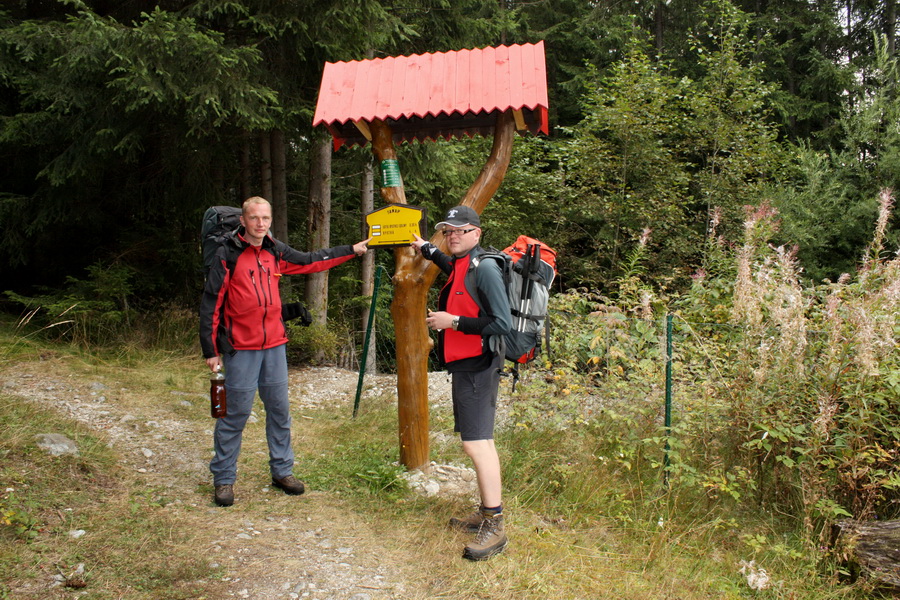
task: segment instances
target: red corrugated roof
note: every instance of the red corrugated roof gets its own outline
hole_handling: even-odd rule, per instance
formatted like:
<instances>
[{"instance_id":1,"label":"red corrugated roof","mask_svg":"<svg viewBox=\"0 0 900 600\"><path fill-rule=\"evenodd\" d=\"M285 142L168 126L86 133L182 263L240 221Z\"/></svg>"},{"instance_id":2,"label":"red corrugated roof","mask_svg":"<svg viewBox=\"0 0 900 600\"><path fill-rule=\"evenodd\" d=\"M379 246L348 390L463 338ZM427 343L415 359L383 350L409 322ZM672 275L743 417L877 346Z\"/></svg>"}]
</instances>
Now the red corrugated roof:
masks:
<instances>
[{"instance_id":1,"label":"red corrugated roof","mask_svg":"<svg viewBox=\"0 0 900 600\"><path fill-rule=\"evenodd\" d=\"M354 122L369 122L379 118L389 124L394 134L394 142L491 134L497 113L509 109L520 110L527 130L548 133L548 99L543 41L538 43L325 64L313 125L324 124L333 135L336 149L342 145L364 144L368 141Z\"/></svg>"}]
</instances>

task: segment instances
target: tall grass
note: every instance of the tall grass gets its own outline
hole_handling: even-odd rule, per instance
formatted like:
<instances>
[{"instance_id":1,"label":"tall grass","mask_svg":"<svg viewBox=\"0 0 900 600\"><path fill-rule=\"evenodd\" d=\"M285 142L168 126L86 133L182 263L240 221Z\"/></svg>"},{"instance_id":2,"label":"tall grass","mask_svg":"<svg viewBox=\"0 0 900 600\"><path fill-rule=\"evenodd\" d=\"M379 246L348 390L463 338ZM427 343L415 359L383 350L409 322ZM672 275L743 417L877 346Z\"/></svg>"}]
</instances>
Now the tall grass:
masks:
<instances>
[{"instance_id":1,"label":"tall grass","mask_svg":"<svg viewBox=\"0 0 900 600\"><path fill-rule=\"evenodd\" d=\"M760 215L755 222L751 218L739 261L750 266L739 268L733 322L746 327L737 373L742 389L740 413L732 412L731 421L739 433L740 446L736 448L759 480L768 480L769 494L780 506L790 501L810 532L821 531L834 517L851 516L862 519L897 516L900 440L897 344L900 261L895 254L886 256L882 244L892 205L891 193L883 191L876 233L857 273L843 275L837 282L804 288L800 284L800 272L792 251L768 246L757 232L774 226L774 215Z\"/></svg>"},{"instance_id":2,"label":"tall grass","mask_svg":"<svg viewBox=\"0 0 900 600\"><path fill-rule=\"evenodd\" d=\"M804 282L795 249L769 244L778 226L776 211L765 205L748 210L742 244L723 245L711 230L708 246L716 251L685 296L665 301L648 320L646 298L636 304L634 275L629 273L625 294L615 301L574 293L555 299L557 309L569 314L554 335L553 394L545 380L534 384L544 399L524 398L518 409L520 427L531 427L527 416L540 416L541 422L560 421L561 412L595 430L605 463L625 472L642 471L644 485L664 467L659 457L666 453L671 485L666 495L687 506L756 506L775 513L807 550L826 545L829 525L839 518L888 518L900 515L900 357L896 351L900 329L900 257L881 246L893 203L890 192L884 191L876 231L857 272L818 284ZM667 311L676 314L674 424L667 432L661 421L663 402L663 316ZM560 399L570 407L560 411Z\"/></svg>"}]
</instances>

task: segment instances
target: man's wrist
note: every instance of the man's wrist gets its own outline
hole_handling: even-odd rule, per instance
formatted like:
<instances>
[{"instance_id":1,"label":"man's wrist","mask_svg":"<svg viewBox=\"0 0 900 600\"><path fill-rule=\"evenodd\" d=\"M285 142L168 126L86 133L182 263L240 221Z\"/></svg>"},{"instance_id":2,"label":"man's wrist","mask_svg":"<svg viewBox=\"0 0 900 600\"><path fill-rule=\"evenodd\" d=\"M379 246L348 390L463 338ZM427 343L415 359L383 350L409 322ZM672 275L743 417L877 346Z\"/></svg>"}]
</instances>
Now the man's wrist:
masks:
<instances>
[{"instance_id":1,"label":"man's wrist","mask_svg":"<svg viewBox=\"0 0 900 600\"><path fill-rule=\"evenodd\" d=\"M434 245L429 242L425 242L420 248L420 252L424 258L430 260L433 253L436 249Z\"/></svg>"},{"instance_id":2,"label":"man's wrist","mask_svg":"<svg viewBox=\"0 0 900 600\"><path fill-rule=\"evenodd\" d=\"M451 326L454 331L458 331L459 324L460 320L460 316L454 316L451 321Z\"/></svg>"}]
</instances>

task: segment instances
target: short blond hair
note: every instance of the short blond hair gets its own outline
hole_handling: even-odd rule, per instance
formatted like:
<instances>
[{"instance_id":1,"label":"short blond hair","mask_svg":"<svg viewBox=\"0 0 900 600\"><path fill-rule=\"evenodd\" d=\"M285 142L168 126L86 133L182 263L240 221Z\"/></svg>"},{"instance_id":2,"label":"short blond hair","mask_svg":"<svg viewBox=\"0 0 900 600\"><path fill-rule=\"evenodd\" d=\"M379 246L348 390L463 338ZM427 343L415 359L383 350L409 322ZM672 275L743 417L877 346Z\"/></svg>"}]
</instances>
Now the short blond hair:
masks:
<instances>
[{"instance_id":1,"label":"short blond hair","mask_svg":"<svg viewBox=\"0 0 900 600\"><path fill-rule=\"evenodd\" d=\"M258 204L263 204L270 205L269 201L262 197L258 196L254 196L245 200L242 205L242 213L246 214L247 211L251 205Z\"/></svg>"}]
</instances>

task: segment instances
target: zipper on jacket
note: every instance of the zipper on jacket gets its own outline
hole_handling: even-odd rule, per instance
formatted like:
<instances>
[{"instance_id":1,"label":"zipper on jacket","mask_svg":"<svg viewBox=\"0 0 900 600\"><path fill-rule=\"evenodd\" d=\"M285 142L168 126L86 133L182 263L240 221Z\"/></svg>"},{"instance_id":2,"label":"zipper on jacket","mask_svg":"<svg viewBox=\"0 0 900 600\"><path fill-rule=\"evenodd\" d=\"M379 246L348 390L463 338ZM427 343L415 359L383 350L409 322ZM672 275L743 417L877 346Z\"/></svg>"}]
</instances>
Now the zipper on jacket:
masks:
<instances>
[{"instance_id":1,"label":"zipper on jacket","mask_svg":"<svg viewBox=\"0 0 900 600\"><path fill-rule=\"evenodd\" d=\"M258 306L264 306L263 301L260 294L260 290L255 277L255 273L252 269L248 269L250 281L253 288L257 296Z\"/></svg>"},{"instance_id":2,"label":"zipper on jacket","mask_svg":"<svg viewBox=\"0 0 900 600\"><path fill-rule=\"evenodd\" d=\"M272 298L270 294L267 298L265 289L263 286L262 274L267 270L260 262L259 267L259 289L263 296L263 320L262 324L263 336L263 342L259 349L266 348L266 340L269 339L269 332L266 328L266 322L269 317L269 307L272 303Z\"/></svg>"},{"instance_id":3,"label":"zipper on jacket","mask_svg":"<svg viewBox=\"0 0 900 600\"><path fill-rule=\"evenodd\" d=\"M263 264L260 258L262 250L260 250L256 255L257 263L260 274L260 279L258 289L258 295L261 294L261 305L263 308L263 313L261 327L263 337L260 349L265 348L267 340L267 330L266 326L268 315L268 308L271 303L271 294L267 295L266 289L263 286L263 274L267 273L267 269Z\"/></svg>"}]
</instances>

